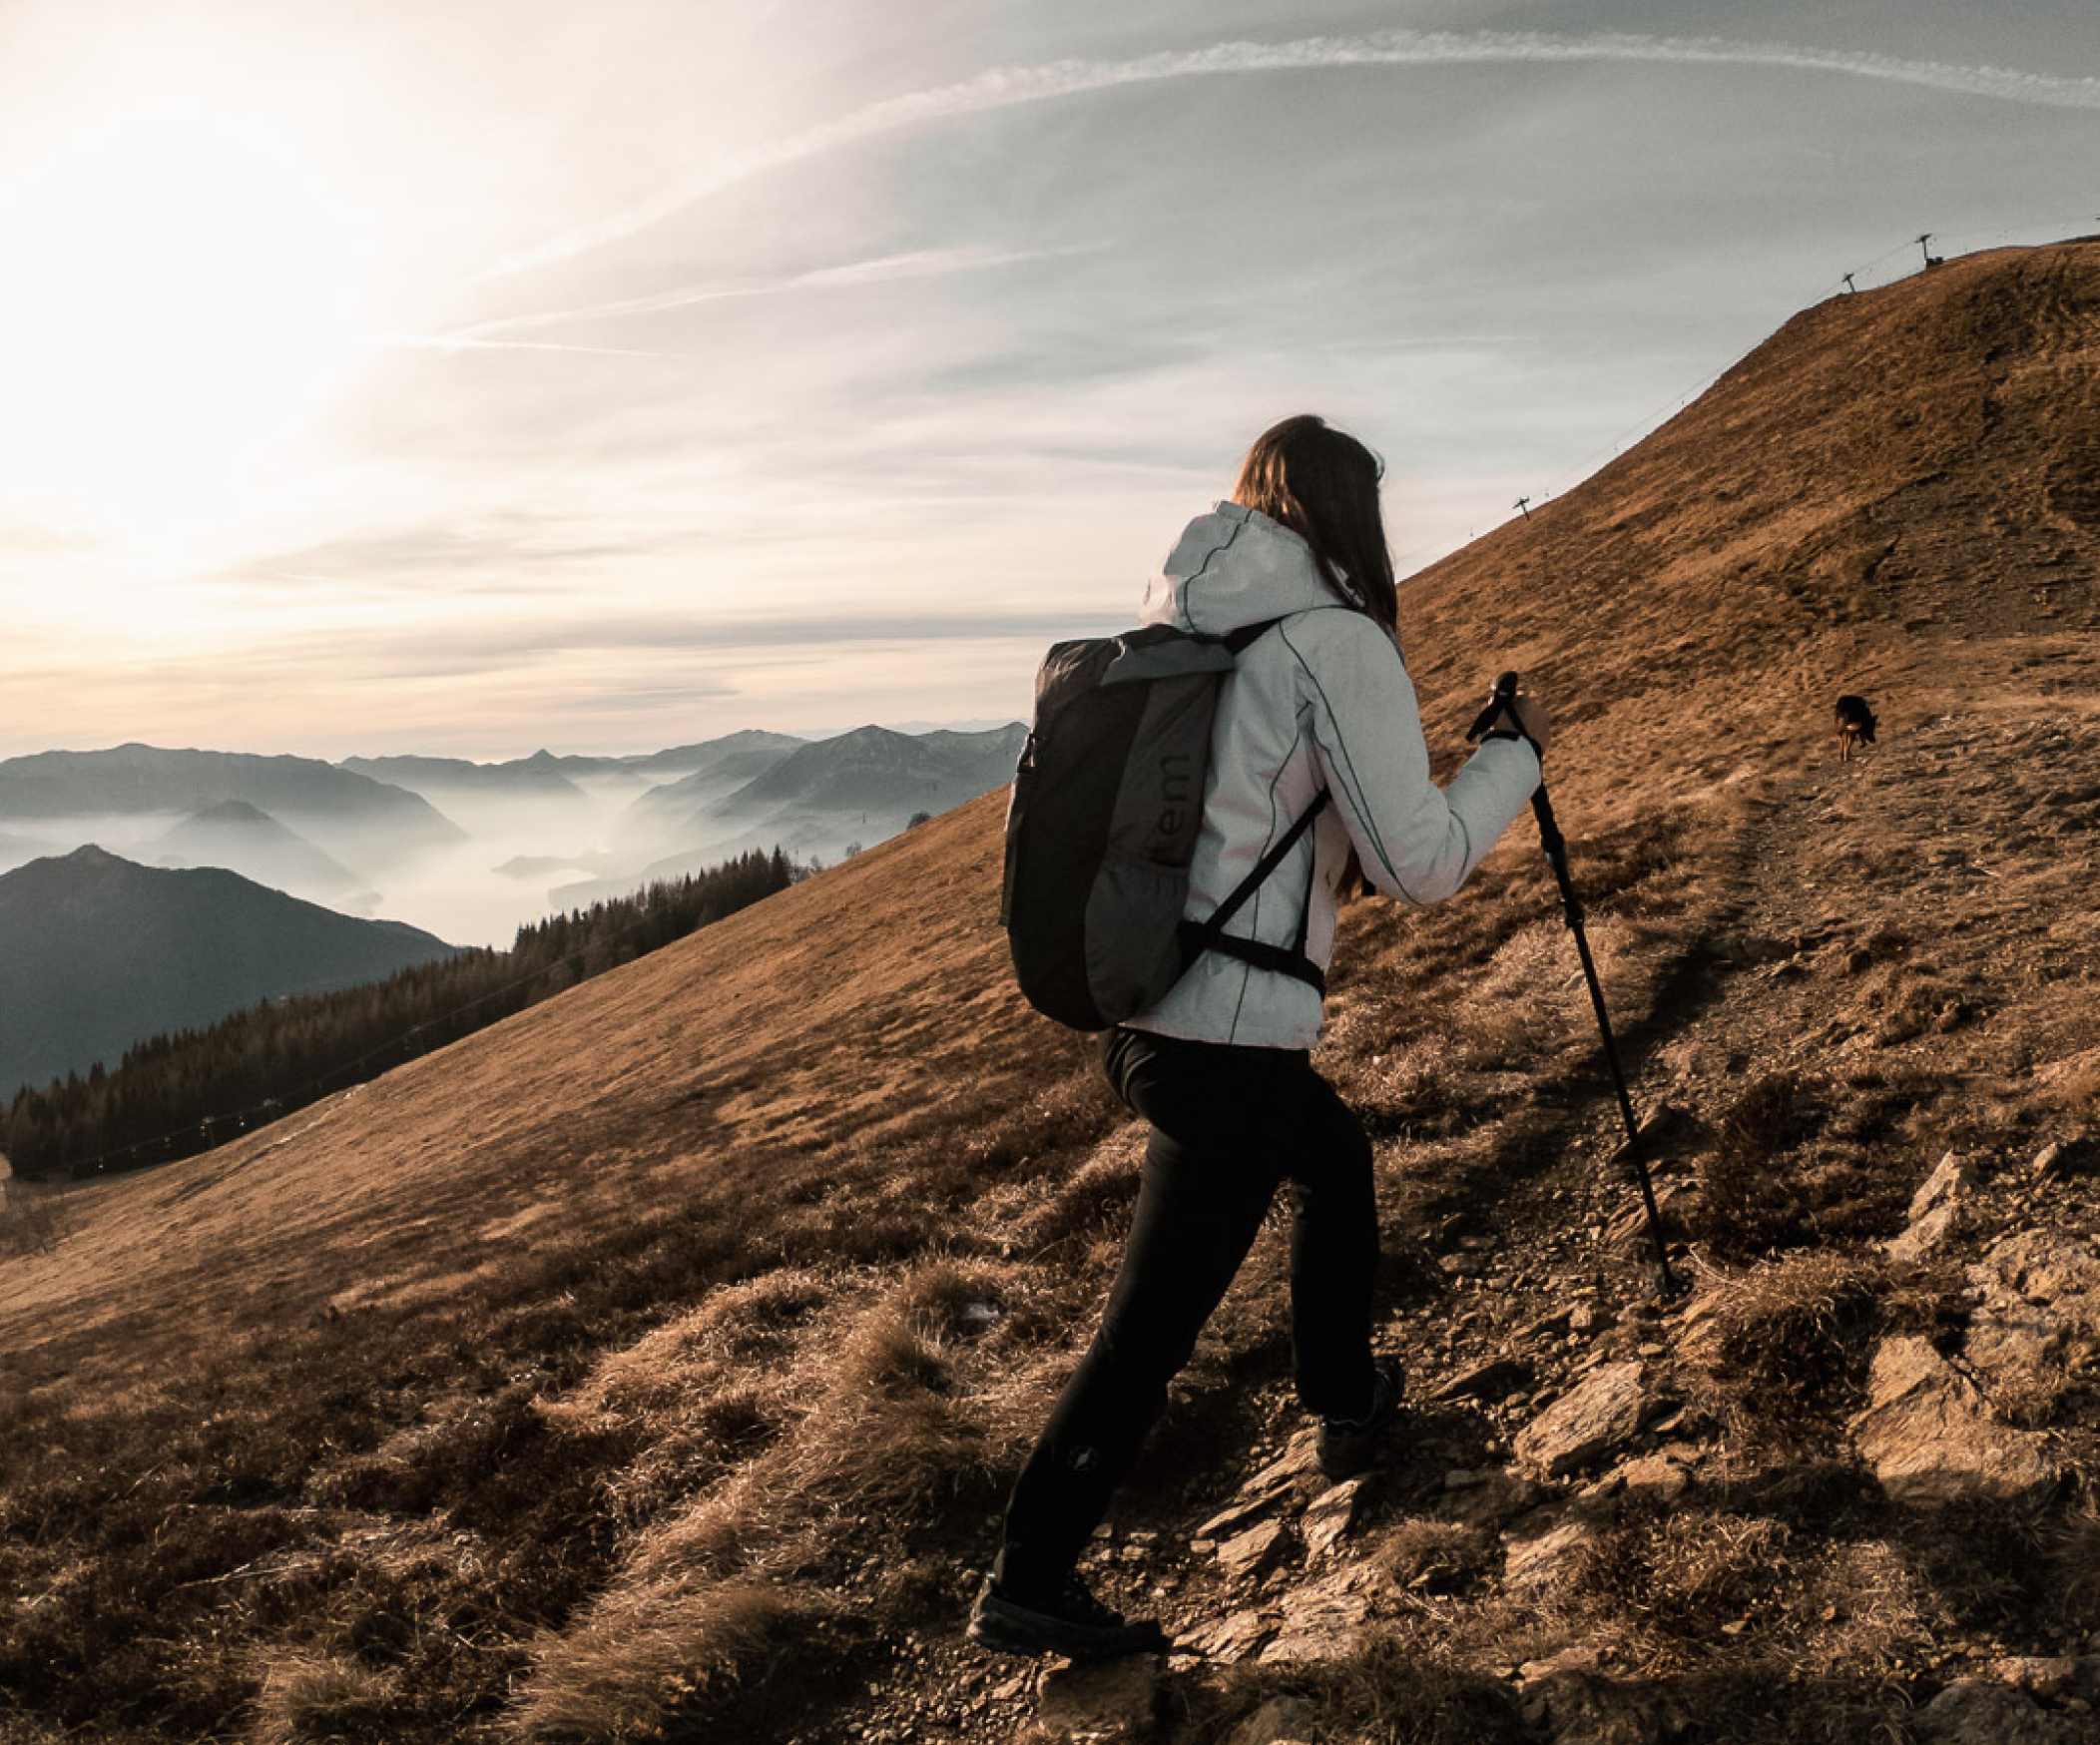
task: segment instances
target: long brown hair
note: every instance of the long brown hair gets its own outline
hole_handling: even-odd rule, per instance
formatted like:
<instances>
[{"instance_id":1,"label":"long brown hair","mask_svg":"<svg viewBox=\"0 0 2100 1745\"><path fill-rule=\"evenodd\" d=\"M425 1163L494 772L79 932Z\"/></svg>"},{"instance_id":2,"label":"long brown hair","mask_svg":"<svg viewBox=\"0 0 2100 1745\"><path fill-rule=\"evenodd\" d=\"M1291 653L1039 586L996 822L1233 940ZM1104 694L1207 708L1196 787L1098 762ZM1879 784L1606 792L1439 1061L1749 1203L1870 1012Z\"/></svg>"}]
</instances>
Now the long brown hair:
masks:
<instances>
[{"instance_id":1,"label":"long brown hair","mask_svg":"<svg viewBox=\"0 0 2100 1745\"><path fill-rule=\"evenodd\" d=\"M1343 599L1358 606L1390 632L1396 628L1396 586L1377 493L1383 467L1377 456L1357 440L1328 426L1317 415L1302 414L1276 424L1257 439L1243 463L1231 500L1262 513L1306 539L1323 579Z\"/></svg>"}]
</instances>

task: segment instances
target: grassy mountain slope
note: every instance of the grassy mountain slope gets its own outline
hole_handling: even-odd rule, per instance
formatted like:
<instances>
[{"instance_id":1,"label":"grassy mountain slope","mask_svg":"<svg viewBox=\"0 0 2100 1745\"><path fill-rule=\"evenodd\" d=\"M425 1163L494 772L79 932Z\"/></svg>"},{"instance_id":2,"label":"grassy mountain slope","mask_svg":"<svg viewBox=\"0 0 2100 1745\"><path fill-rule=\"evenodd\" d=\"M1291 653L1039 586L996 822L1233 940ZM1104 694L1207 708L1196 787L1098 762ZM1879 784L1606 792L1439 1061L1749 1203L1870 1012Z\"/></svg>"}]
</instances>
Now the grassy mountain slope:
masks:
<instances>
[{"instance_id":1,"label":"grassy mountain slope","mask_svg":"<svg viewBox=\"0 0 2100 1745\"><path fill-rule=\"evenodd\" d=\"M2094 755L2100 752L2092 460L2100 246L1979 257L1805 312L1672 424L1580 488L1406 584L1402 628L1434 745L1448 748L1498 666L1533 672L1567 724L1551 771L1617 1024L1698 1295L1666 1312L1647 1303L1591 1017L1524 822L1456 900L1428 912L1358 901L1345 916L1322 1064L1367 1117L1380 1163L1384 1338L1410 1365L1404 1434L1329 1542L1295 1457L1280 1234L1268 1233L1196 1357L1102 1547L1103 1584L1204 1647L1136 1694L1175 1741L1221 1738L1237 1715L1288 1692L1336 1740L1908 1739L1913 1708L1968 1674L2042 1690L2054 1726L2084 1673L1993 1670L2081 1653L2100 1624L2096 1324L2021 1372L1984 1363L1975 1264L2009 1231L2082 1242L2100 1231ZM609 1738L1014 1740L1038 1720L1034 1681L955 1639L1005 1482L1085 1337L1114 1265L1140 1137L1098 1087L1084 1044L1025 1012L1009 989L995 913L1000 798L992 795L518 1018L202 1159L69 1194L0 1272L0 1577L24 1599L0 1630L0 1678L22 1738ZM1855 1426L1877 1350L1909 1337L1971 1362L1992 1436L2031 1438L2059 1474L2044 1494L1917 1503L1877 1476ZM1598 1464L1555 1473L1521 1453L1571 1389L1633 1365L1644 1408ZM1886 1255L1914 1190L1950 1148L1972 1168L1965 1223L1911 1260ZM1882 744L1841 768L1828 742L1830 696L1863 689L1882 715ZM1218 1554L1248 1520L1276 1531L1243 1560Z\"/></svg>"}]
</instances>

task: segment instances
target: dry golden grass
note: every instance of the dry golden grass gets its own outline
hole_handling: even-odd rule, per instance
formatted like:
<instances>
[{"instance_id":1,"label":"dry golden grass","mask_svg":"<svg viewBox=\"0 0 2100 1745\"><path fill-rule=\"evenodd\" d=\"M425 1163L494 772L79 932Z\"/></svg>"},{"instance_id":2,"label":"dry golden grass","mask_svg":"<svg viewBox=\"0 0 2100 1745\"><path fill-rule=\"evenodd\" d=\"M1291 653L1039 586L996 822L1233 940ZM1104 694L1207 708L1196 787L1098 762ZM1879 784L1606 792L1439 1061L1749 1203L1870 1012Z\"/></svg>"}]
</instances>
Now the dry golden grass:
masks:
<instances>
[{"instance_id":1,"label":"dry golden grass","mask_svg":"<svg viewBox=\"0 0 2100 1745\"><path fill-rule=\"evenodd\" d=\"M951 1646L1005 1483L1091 1328L1134 1188L1141 1136L1104 1090L1087 1046L1019 1005L995 920L1001 797L994 795L545 1006L203 1158L63 1195L52 1228L0 1267L0 1729L41 1741L381 1738L404 1745L548 1738L839 1736L913 1712L869 1692L906 1635L951 1645L910 1674L948 1715L984 1677ZM1543 1607L1502 1590L1491 1531L1430 1519L1444 1459L1477 1465L1512 1421L1447 1410L1364 1543L1400 1595L1342 1661L1294 1673L1334 1737L1454 1745L1525 1738L1505 1673L1588 1632L1620 1653L1612 1678L1695 1713L1743 1715L1742 1739L1859 1741L1888 1725L1946 1643L2044 1644L2095 1619L2091 1514L1919 1521L1869 1494L1840 1435L1877 1336L1939 1328L1959 1278L1895 1272L1872 1255L1938 1151L1957 1141L2006 1163L2100 1108L2100 930L2073 773L2100 756L2089 580L2039 618L2019 575L2100 570L2087 524L2053 508L2069 432L2100 430L2092 333L2056 317L2100 273L2090 247L1952 264L1929 281L1814 310L1691 412L1586 486L1409 584L1403 632L1434 745L1451 746L1486 673L1514 664L1565 705L1553 786L1638 1103L1686 1108L1677 1170L1704 1183L1694 1242L1729 1281L1709 1322L1671 1355L1727 1476L1667 1513L1628 1503ZM1550 880L1524 820L1459 900L1431 911L1349 906L1321 1063L1373 1128L1395 1295L1444 1325L1411 1360L1418 1393L1572 1298L1632 1302L1634 1265L1600 1235L1627 1206L1593 1024ZM1185 1610L1238 1604L1176 1536L1228 1490L1287 1370L1280 1240L1265 1235L1160 1434L1171 1467L1131 1489ZM1888 725L1870 760L1827 766L1828 698L1864 688ZM1465 1291L1437 1267L1460 1233L1514 1254L1502 1283ZM1963 350L2005 279L2032 294L2033 319ZM2075 1467L2100 1468L2068 1404L2051 1430ZM2094 1199L2082 1176L2050 1184L2050 1209ZM1936 343L1949 355L1925 385L1906 362Z\"/></svg>"},{"instance_id":2,"label":"dry golden grass","mask_svg":"<svg viewBox=\"0 0 2100 1745\"><path fill-rule=\"evenodd\" d=\"M381 1742L387 1738L396 1712L398 1691L392 1678L344 1656L298 1653L271 1662L263 1676L253 1727L247 1735L254 1745L328 1745L332 1742Z\"/></svg>"}]
</instances>

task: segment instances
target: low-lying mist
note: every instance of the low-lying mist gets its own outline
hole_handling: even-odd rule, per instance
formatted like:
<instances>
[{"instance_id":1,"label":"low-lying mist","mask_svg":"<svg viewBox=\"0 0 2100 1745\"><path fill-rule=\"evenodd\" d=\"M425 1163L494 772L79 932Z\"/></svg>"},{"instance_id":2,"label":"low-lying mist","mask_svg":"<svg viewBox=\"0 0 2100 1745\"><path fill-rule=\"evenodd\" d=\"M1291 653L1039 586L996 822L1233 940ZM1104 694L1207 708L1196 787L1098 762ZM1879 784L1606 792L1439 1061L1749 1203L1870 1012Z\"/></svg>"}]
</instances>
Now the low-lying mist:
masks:
<instances>
[{"instance_id":1,"label":"low-lying mist","mask_svg":"<svg viewBox=\"0 0 2100 1745\"><path fill-rule=\"evenodd\" d=\"M783 850L796 865L829 864L1005 782L1022 732L1017 725L989 732L904 734L871 727L820 742L750 733L629 762L540 758L506 766L419 759L359 760L273 772L276 785L265 793L230 759L222 787L217 755L127 748L121 785L91 789L106 771L64 771L82 800L108 800L107 807L44 812L0 805L0 875L44 857L63 857L88 844L147 868L219 868L346 915L404 922L460 946L509 947L519 926L721 864L748 851ZM178 770L190 805L152 805ZM73 760L93 766L118 753Z\"/></svg>"}]
</instances>

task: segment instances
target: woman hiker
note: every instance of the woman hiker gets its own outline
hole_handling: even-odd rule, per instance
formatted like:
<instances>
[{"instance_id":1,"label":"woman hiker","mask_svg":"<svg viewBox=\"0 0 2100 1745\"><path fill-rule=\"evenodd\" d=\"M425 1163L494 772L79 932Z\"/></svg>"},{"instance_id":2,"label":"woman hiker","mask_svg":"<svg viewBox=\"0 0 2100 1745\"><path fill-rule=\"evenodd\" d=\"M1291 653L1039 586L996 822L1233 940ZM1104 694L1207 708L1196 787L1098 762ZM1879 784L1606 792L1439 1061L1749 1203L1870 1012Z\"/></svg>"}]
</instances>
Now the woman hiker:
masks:
<instances>
[{"instance_id":1,"label":"woman hiker","mask_svg":"<svg viewBox=\"0 0 2100 1745\"><path fill-rule=\"evenodd\" d=\"M1279 1183L1293 1184L1291 1284L1296 1392L1318 1421L1319 1467L1337 1480L1365 1468L1401 1391L1398 1368L1374 1360L1369 1330L1377 1241L1371 1150L1359 1123L1310 1061L1323 1002L1316 982L1216 950L1204 953L1159 1004L1103 1034L1101 1056L1115 1093L1152 1127L1128 1247L1093 1344L1064 1390L1011 1493L999 1553L972 1607L968 1638L991 1649L1093 1658L1165 1649L1168 1640L1156 1620L1127 1620L1091 1595L1074 1567L1207 1322L1249 1251ZM1324 967L1333 940L1336 888L1352 859L1380 891L1421 905L1452 895L1537 789L1551 724L1539 702L1518 697L1515 724L1484 743L1444 791L1433 786L1415 699L1395 636L1395 584L1379 508L1380 461L1358 442L1308 414L1275 425L1249 451L1231 499L1191 523L1144 596L1141 620L1214 636L1277 620L1243 651L1219 696L1187 916L1202 920L1324 791L1331 801L1228 929Z\"/></svg>"}]
</instances>

